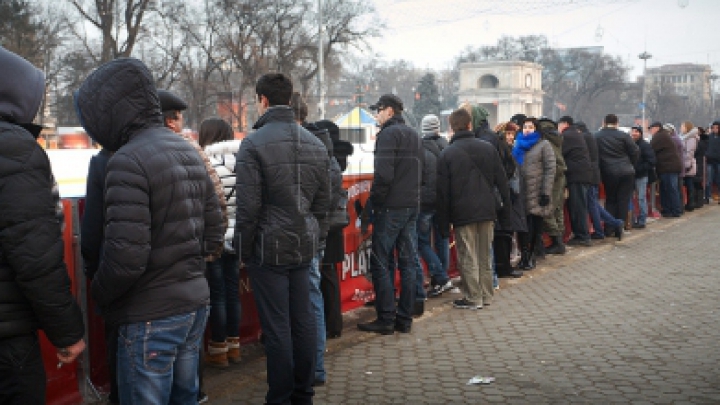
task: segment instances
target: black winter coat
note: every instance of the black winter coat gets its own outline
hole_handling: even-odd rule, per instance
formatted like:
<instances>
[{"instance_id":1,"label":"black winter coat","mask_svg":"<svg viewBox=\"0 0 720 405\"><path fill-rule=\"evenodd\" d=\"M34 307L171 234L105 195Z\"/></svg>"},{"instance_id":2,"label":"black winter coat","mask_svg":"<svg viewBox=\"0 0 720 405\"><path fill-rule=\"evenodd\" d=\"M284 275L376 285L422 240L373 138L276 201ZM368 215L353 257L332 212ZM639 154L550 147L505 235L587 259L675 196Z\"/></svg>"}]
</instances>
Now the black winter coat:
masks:
<instances>
[{"instance_id":1,"label":"black winter coat","mask_svg":"<svg viewBox=\"0 0 720 405\"><path fill-rule=\"evenodd\" d=\"M639 157L637 161L634 166L635 170L635 178L649 177L650 171L654 169L656 162L655 154L650 144L641 137L635 142L639 149Z\"/></svg>"},{"instance_id":2,"label":"black winter coat","mask_svg":"<svg viewBox=\"0 0 720 405\"><path fill-rule=\"evenodd\" d=\"M583 134L583 137L586 143L590 160L591 170L591 174L590 185L599 185L601 181L600 175L599 162L599 157L598 153L597 142L593 134L588 131L586 127L579 127Z\"/></svg>"},{"instance_id":3,"label":"black winter coat","mask_svg":"<svg viewBox=\"0 0 720 405\"><path fill-rule=\"evenodd\" d=\"M567 184L592 184L593 178L593 173L588 146L583 133L576 126L572 126L565 129L562 133L563 140L562 145L562 153L566 166L566 170L565 174Z\"/></svg>"},{"instance_id":4,"label":"black winter coat","mask_svg":"<svg viewBox=\"0 0 720 405\"><path fill-rule=\"evenodd\" d=\"M377 134L374 155L374 177L370 197L375 211L384 208L419 208L421 186L423 181L422 176L424 152L420 137L415 130L406 125L402 117L395 115L383 124L381 131Z\"/></svg>"},{"instance_id":5,"label":"black winter coat","mask_svg":"<svg viewBox=\"0 0 720 405\"><path fill-rule=\"evenodd\" d=\"M506 175L500 158L496 150L491 144L478 140L471 131L462 131L454 134L449 146L443 150L438 161L437 196L437 222L440 232L444 236L449 235L450 225L461 226L484 221L493 221L498 219L494 186L499 190L503 203L500 223L507 223L510 214L511 204Z\"/></svg>"},{"instance_id":6,"label":"black winter coat","mask_svg":"<svg viewBox=\"0 0 720 405\"><path fill-rule=\"evenodd\" d=\"M424 181L422 185L421 196L421 210L425 212L436 212L437 162L441 153L441 149L435 140L423 137L422 142L424 149L423 177Z\"/></svg>"},{"instance_id":7,"label":"black winter coat","mask_svg":"<svg viewBox=\"0 0 720 405\"><path fill-rule=\"evenodd\" d=\"M322 260L322 264L343 262L345 258L344 229L338 230L329 230L326 241L325 253ZM333 154L339 165L341 172L345 171L347 167L347 157L353 154L354 149L351 143L340 140L333 140Z\"/></svg>"},{"instance_id":8,"label":"black winter coat","mask_svg":"<svg viewBox=\"0 0 720 405\"><path fill-rule=\"evenodd\" d=\"M496 133L492 131L486 126L478 127L474 132L476 138L487 142L491 144L497 151L499 142L499 137Z\"/></svg>"},{"instance_id":9,"label":"black winter coat","mask_svg":"<svg viewBox=\"0 0 720 405\"><path fill-rule=\"evenodd\" d=\"M86 186L86 192L84 210L81 225L81 252L85 269L85 276L92 281L99 266L102 253L102 245L104 237L105 215L104 198L106 170L112 153L103 148L99 153L92 157L89 164Z\"/></svg>"},{"instance_id":10,"label":"black winter coat","mask_svg":"<svg viewBox=\"0 0 720 405\"><path fill-rule=\"evenodd\" d=\"M45 90L43 74L28 62L0 47L0 63L3 73L0 77L0 163L0 341L6 338L30 334L41 328L53 345L59 348L69 347L79 341L84 335L82 314L70 290L70 281L63 258L64 247L60 223L56 210L58 199L53 193L54 181L49 160L46 153L36 140L41 128L34 128L34 134L25 129L37 113Z\"/></svg>"},{"instance_id":11,"label":"black winter coat","mask_svg":"<svg viewBox=\"0 0 720 405\"><path fill-rule=\"evenodd\" d=\"M0 339L27 334L42 328L55 347L68 347L83 338L84 330L81 312L70 292L70 281L63 258L64 246L61 233L61 227L55 212L56 203L52 193L53 181L49 160L43 149L29 132L19 126L0 121Z\"/></svg>"},{"instance_id":12,"label":"black winter coat","mask_svg":"<svg viewBox=\"0 0 720 405\"><path fill-rule=\"evenodd\" d=\"M676 146L667 130L662 129L652 136L650 144L655 154L656 160L656 172L658 175L670 173L675 173L680 174L684 168L680 156L678 155Z\"/></svg>"},{"instance_id":13,"label":"black winter coat","mask_svg":"<svg viewBox=\"0 0 720 405\"><path fill-rule=\"evenodd\" d=\"M437 134L433 134L431 135L425 135L423 136L423 140L431 140L435 142L439 149L441 151L449 145L447 139Z\"/></svg>"},{"instance_id":14,"label":"black winter coat","mask_svg":"<svg viewBox=\"0 0 720 405\"><path fill-rule=\"evenodd\" d=\"M715 134L711 132L708 135L708 147L706 153L706 157L707 163L717 164L720 163L720 134ZM712 125L720 125L720 121L715 121Z\"/></svg>"},{"instance_id":15,"label":"black winter coat","mask_svg":"<svg viewBox=\"0 0 720 405\"><path fill-rule=\"evenodd\" d=\"M330 199L329 210L338 205L340 192L343 187L343 179L342 170L337 160L334 156L333 147L333 143L330 137L328 130L319 128L314 123L303 123L303 127L317 137L323 144L327 151L329 162L328 178L329 184ZM326 249L326 237L329 231L329 224L325 221L320 221L321 227L320 238L320 249Z\"/></svg>"},{"instance_id":16,"label":"black winter coat","mask_svg":"<svg viewBox=\"0 0 720 405\"><path fill-rule=\"evenodd\" d=\"M237 198L236 238L243 260L270 265L297 265L309 263L317 252L320 240L326 236L321 233L330 204L330 185L328 171L330 163L327 150L318 138L295 122L293 111L287 106L275 106L267 110L252 127L257 130L244 139L239 150L235 172L237 176Z\"/></svg>"},{"instance_id":17,"label":"black winter coat","mask_svg":"<svg viewBox=\"0 0 720 405\"><path fill-rule=\"evenodd\" d=\"M197 310L208 304L209 290L204 274L205 264L204 257L220 248L224 239L223 221L218 199L202 158L189 142L163 126L160 104L151 74L141 62L135 59L125 58L109 62L92 73L81 86L76 99L79 116L87 132L103 147L115 152L108 162L105 184L105 231L102 256L98 270L92 283L92 296L102 309L105 321L113 325L150 321Z\"/></svg>"},{"instance_id":18,"label":"black winter coat","mask_svg":"<svg viewBox=\"0 0 720 405\"><path fill-rule=\"evenodd\" d=\"M617 177L630 175L634 175L634 163L638 160L639 151L629 134L612 127L604 127L594 135L597 142L601 175Z\"/></svg>"}]
</instances>

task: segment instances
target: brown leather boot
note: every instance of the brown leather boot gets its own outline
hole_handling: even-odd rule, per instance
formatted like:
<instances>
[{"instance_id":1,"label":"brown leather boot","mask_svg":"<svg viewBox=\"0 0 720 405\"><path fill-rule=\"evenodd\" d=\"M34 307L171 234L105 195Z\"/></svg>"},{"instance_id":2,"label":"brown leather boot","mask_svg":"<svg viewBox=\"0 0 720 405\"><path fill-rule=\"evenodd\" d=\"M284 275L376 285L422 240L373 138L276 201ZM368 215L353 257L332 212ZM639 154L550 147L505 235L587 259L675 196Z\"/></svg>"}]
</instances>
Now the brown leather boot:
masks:
<instances>
[{"instance_id":1,"label":"brown leather boot","mask_svg":"<svg viewBox=\"0 0 720 405\"><path fill-rule=\"evenodd\" d=\"M208 345L208 352L205 358L205 361L208 366L223 368L227 368L229 366L228 359L228 348L227 343L223 342L216 342L210 341Z\"/></svg>"},{"instance_id":2,"label":"brown leather boot","mask_svg":"<svg viewBox=\"0 0 720 405\"><path fill-rule=\"evenodd\" d=\"M239 337L227 337L226 342L228 351L227 354L227 358L230 362L235 363L239 363L241 360L241 355L240 348Z\"/></svg>"}]
</instances>

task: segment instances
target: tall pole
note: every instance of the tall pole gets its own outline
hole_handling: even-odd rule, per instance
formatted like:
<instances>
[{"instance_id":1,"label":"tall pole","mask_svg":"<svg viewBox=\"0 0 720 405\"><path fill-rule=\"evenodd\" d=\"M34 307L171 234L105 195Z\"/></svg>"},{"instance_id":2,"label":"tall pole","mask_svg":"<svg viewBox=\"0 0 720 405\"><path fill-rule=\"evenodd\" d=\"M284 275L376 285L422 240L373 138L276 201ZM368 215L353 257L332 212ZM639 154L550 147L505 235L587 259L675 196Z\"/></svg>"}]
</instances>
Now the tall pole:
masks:
<instances>
[{"instance_id":1,"label":"tall pole","mask_svg":"<svg viewBox=\"0 0 720 405\"><path fill-rule=\"evenodd\" d=\"M647 130L646 125L646 97L647 79L646 70L647 60L653 56L645 51L638 57L643 60L644 64L643 73L643 78L642 101L642 126L644 130Z\"/></svg>"},{"instance_id":2,"label":"tall pole","mask_svg":"<svg viewBox=\"0 0 720 405\"><path fill-rule=\"evenodd\" d=\"M716 74L712 74L709 76L710 82L710 97L711 101L710 116L711 120L715 120L714 113L715 115L715 111L714 90L714 81L720 77Z\"/></svg>"},{"instance_id":3,"label":"tall pole","mask_svg":"<svg viewBox=\"0 0 720 405\"><path fill-rule=\"evenodd\" d=\"M325 107L324 70L324 56L323 33L323 15L322 0L318 0L318 59L318 83L320 96L319 111L320 119L325 119Z\"/></svg>"}]
</instances>

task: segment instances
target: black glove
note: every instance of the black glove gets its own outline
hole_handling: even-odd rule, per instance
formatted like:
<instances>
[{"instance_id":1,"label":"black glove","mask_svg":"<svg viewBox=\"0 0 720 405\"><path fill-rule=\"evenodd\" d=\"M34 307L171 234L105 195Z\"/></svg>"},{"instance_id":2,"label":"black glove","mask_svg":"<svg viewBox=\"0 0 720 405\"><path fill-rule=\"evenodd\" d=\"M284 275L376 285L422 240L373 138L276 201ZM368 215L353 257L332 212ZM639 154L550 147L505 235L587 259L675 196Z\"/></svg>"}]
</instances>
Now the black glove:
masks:
<instances>
[{"instance_id":1,"label":"black glove","mask_svg":"<svg viewBox=\"0 0 720 405\"><path fill-rule=\"evenodd\" d=\"M542 207L549 205L550 201L550 197L547 195L543 195L540 195L539 201L539 205Z\"/></svg>"},{"instance_id":2,"label":"black glove","mask_svg":"<svg viewBox=\"0 0 720 405\"><path fill-rule=\"evenodd\" d=\"M373 207L372 200L368 199L364 208L363 209L358 199L355 204L356 211L360 210L359 216L361 223L361 234L364 235L368 233L369 225L373 223L374 217Z\"/></svg>"},{"instance_id":3,"label":"black glove","mask_svg":"<svg viewBox=\"0 0 720 405\"><path fill-rule=\"evenodd\" d=\"M361 231L361 235L365 235L368 233L369 223L367 222L361 221L361 225L360 229Z\"/></svg>"}]
</instances>

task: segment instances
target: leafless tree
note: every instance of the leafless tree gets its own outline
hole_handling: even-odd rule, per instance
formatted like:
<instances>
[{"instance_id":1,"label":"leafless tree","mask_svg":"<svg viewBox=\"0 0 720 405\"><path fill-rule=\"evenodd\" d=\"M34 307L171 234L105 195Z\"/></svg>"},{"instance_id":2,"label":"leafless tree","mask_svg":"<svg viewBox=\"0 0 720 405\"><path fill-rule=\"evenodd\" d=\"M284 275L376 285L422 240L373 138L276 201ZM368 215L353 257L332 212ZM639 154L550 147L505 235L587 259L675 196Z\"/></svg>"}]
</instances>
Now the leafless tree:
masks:
<instances>
[{"instance_id":1,"label":"leafless tree","mask_svg":"<svg viewBox=\"0 0 720 405\"><path fill-rule=\"evenodd\" d=\"M152 0L66 0L71 4L79 17L78 24L71 25L72 32L83 44L86 50L98 65L119 57L127 57L131 56L140 36L143 23L143 19L150 10ZM89 23L100 32L101 39L99 53L93 37L84 30L85 22Z\"/></svg>"}]
</instances>

